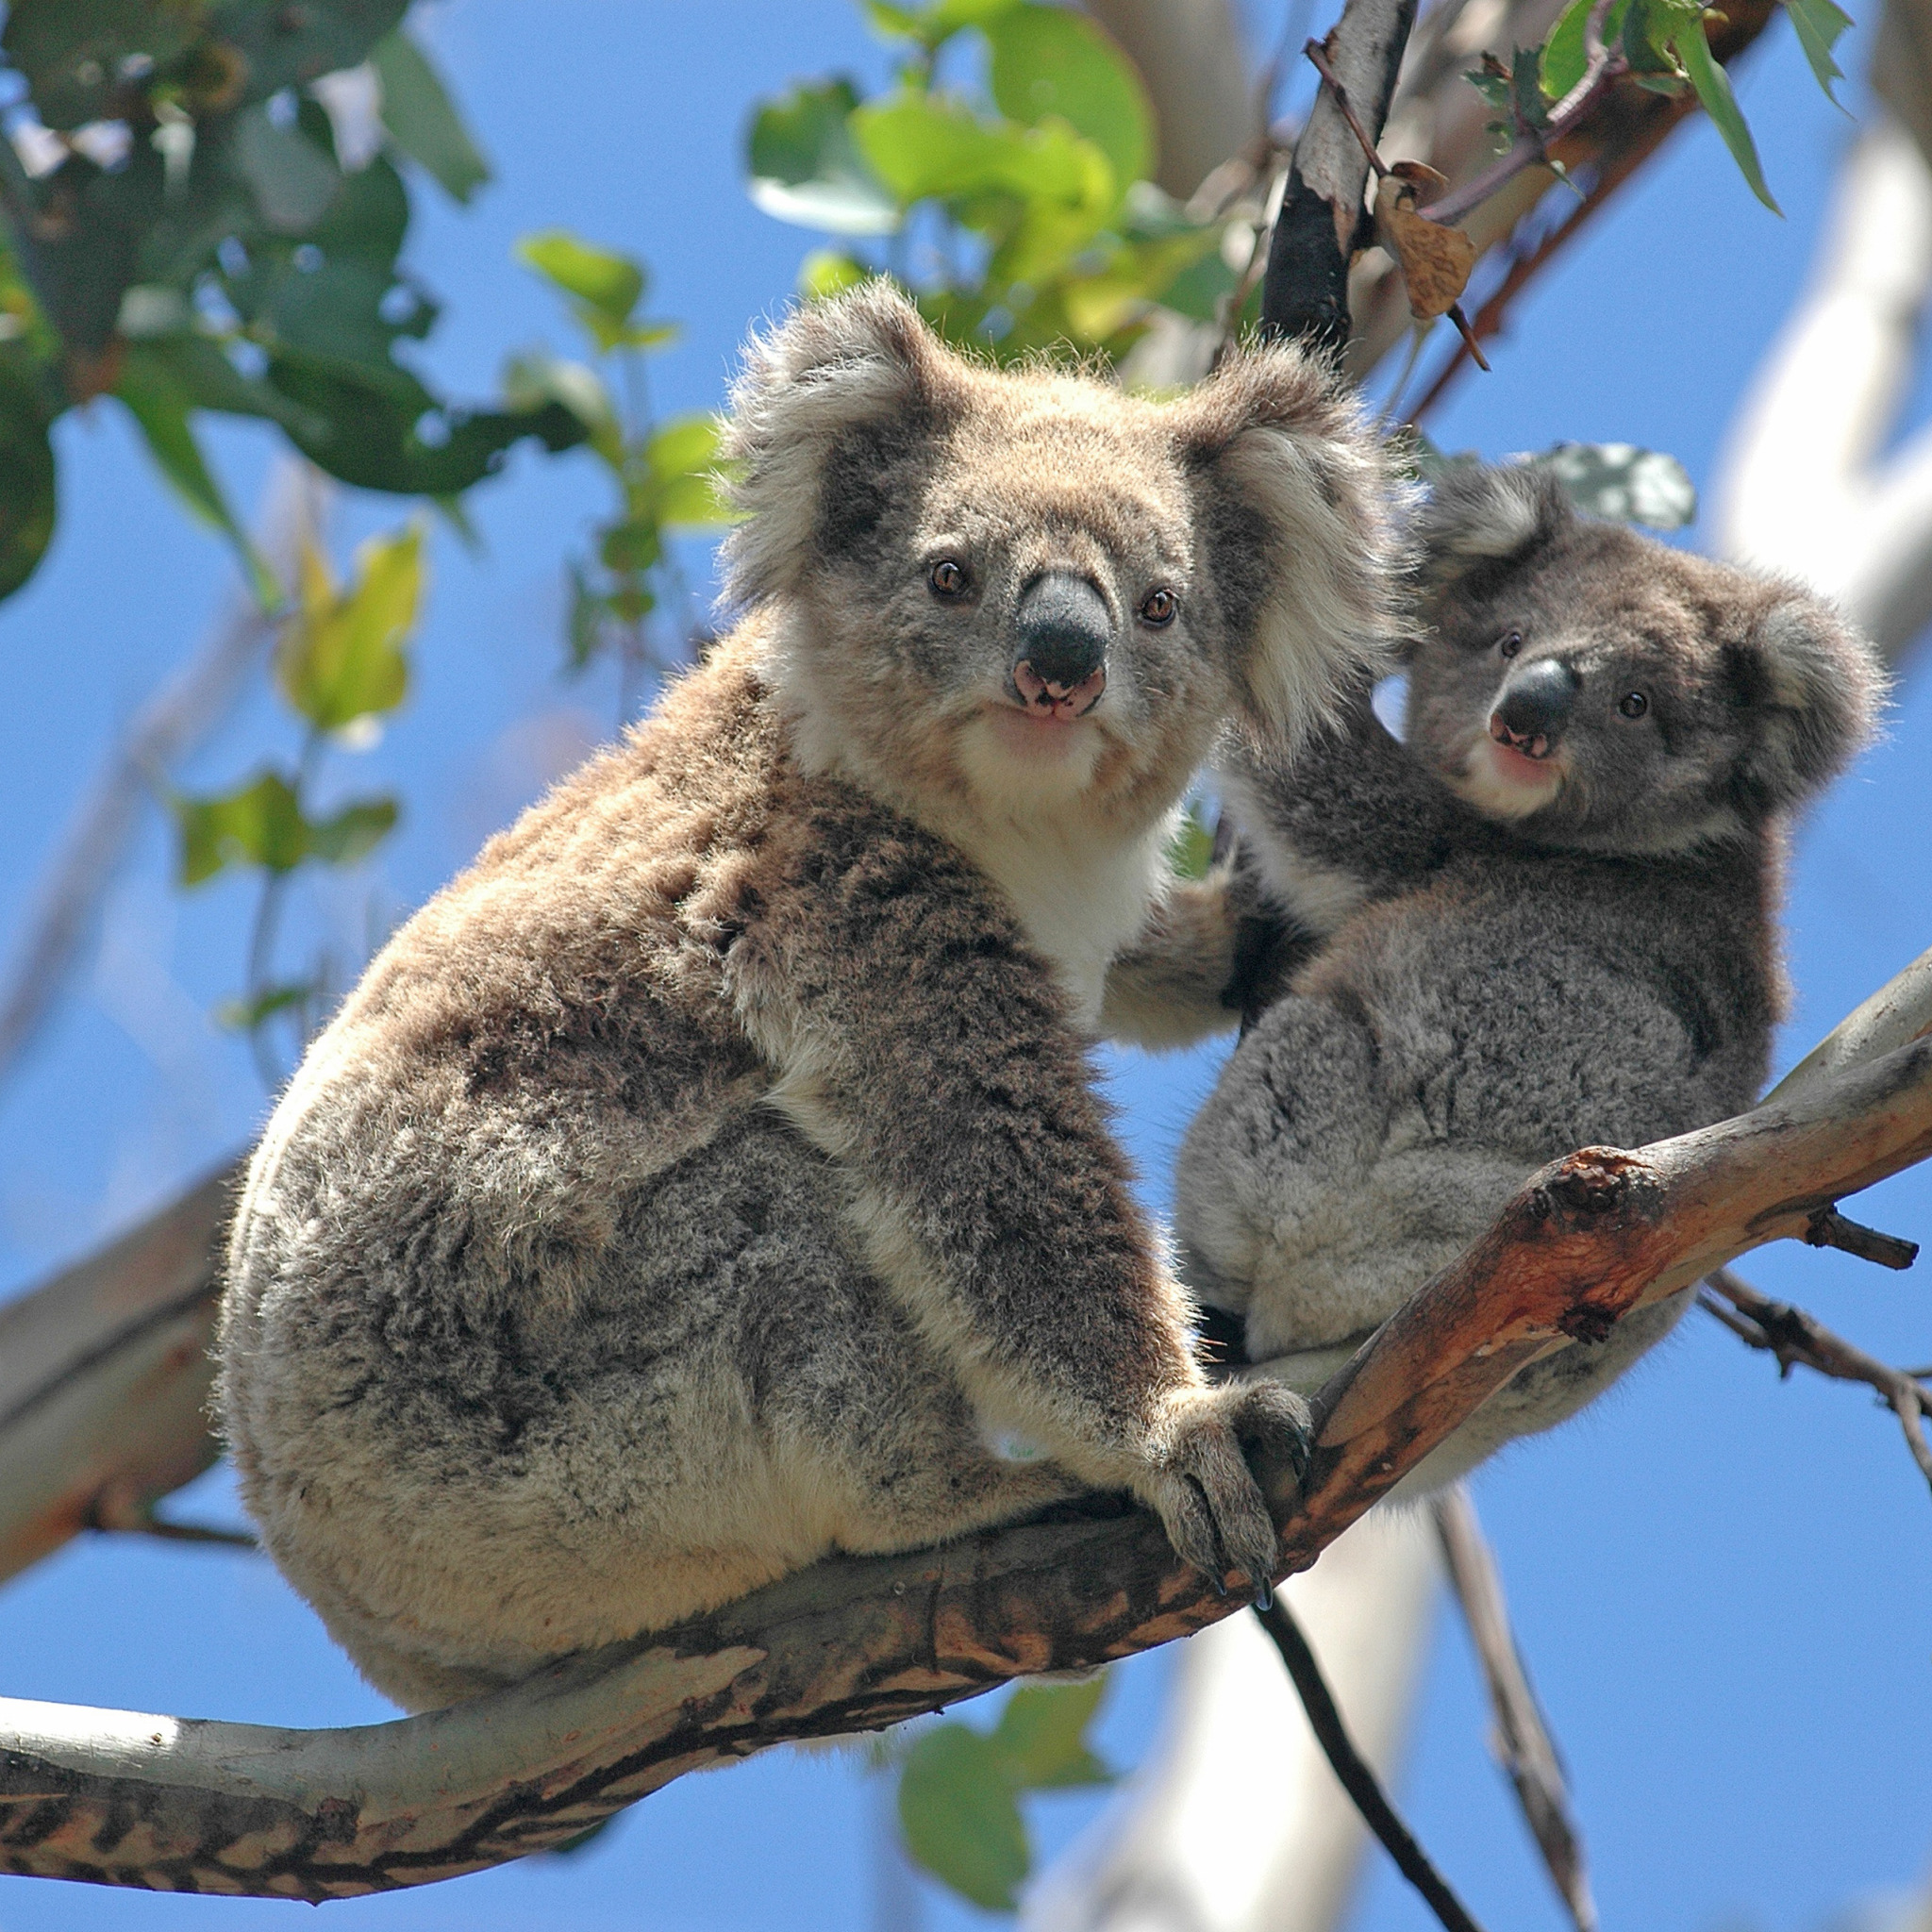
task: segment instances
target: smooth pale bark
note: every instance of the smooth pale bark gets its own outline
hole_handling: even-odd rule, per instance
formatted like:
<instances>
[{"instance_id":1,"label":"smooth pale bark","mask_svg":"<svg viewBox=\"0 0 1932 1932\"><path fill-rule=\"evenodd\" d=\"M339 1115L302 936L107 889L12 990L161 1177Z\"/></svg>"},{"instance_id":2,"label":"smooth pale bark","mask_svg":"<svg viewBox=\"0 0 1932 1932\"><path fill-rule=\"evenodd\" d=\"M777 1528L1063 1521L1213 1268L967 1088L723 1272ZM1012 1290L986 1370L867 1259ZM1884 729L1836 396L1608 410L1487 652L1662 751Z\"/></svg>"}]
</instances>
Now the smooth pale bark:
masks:
<instances>
[{"instance_id":1,"label":"smooth pale bark","mask_svg":"<svg viewBox=\"0 0 1932 1932\"><path fill-rule=\"evenodd\" d=\"M1900 661L1932 622L1932 430L1920 430L1890 454L1890 441L1917 381L1919 334L1932 291L1932 174L1923 151L1902 128L1882 115L1861 134L1842 167L1809 285L1766 357L1734 422L1712 493L1717 549L1727 558L1793 575L1841 604L1893 664Z\"/></svg>"}]
</instances>

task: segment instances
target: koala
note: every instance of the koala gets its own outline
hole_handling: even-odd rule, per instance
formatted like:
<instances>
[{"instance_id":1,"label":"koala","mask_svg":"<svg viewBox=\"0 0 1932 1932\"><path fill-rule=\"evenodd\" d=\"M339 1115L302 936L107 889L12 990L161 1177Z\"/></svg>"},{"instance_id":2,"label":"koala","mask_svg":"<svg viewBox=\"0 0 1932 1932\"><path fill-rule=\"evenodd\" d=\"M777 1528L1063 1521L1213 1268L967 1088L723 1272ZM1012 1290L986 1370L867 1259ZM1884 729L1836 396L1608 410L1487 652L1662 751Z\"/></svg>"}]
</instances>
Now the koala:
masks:
<instances>
[{"instance_id":1,"label":"koala","mask_svg":"<svg viewBox=\"0 0 1932 1932\"><path fill-rule=\"evenodd\" d=\"M1184 1279L1208 1304L1233 1316L1246 1358L1300 1389L1317 1388L1400 1305L1480 1234L1538 1166L1587 1144L1641 1145L1745 1110L1759 1092L1783 997L1775 923L1784 823L1869 737L1884 682L1873 652L1830 609L1798 589L1665 547L1624 527L1580 518L1547 471L1524 466L1449 472L1420 518L1423 626L1409 648L1406 742L1383 730L1362 684L1343 709L1344 724L1290 754L1245 734L1223 778L1247 869L1223 867L1217 889L1239 910L1241 887L1276 906L1280 996L1257 1002L1234 968L1233 912L1195 904L1191 918L1202 961L1171 972L1170 1004L1200 1012L1218 974L1221 1002L1261 1005L1179 1154L1176 1214ZM1527 1366L1400 1486L1412 1494L1452 1480L1508 1439L1556 1424L1589 1401L1670 1329L1688 1304L1688 1291ZM1157 931L1135 970L1154 974L1170 939Z\"/></svg>"},{"instance_id":2,"label":"koala","mask_svg":"<svg viewBox=\"0 0 1932 1932\"><path fill-rule=\"evenodd\" d=\"M505 1684L558 1655L671 1625L831 1553L902 1551L1022 1517L1090 1487L1126 1491L1156 1511L1187 1561L1266 1588L1277 1542L1245 1451L1296 1455L1307 1409L1286 1388L1222 1386L1205 1375L1162 1237L1136 1205L1089 1058L1109 959L1162 905L1178 800L1227 719L1292 735L1391 639L1399 554L1382 451L1325 367L1287 347L1244 352L1183 399L1150 403L1080 374L984 367L943 348L902 299L876 284L794 316L750 349L726 439L744 520L726 544L726 597L741 618L634 731L529 811L395 934L304 1060L252 1158L229 1242L217 1403L248 1505L275 1558L375 1686L407 1707L434 1707Z\"/></svg>"}]
</instances>

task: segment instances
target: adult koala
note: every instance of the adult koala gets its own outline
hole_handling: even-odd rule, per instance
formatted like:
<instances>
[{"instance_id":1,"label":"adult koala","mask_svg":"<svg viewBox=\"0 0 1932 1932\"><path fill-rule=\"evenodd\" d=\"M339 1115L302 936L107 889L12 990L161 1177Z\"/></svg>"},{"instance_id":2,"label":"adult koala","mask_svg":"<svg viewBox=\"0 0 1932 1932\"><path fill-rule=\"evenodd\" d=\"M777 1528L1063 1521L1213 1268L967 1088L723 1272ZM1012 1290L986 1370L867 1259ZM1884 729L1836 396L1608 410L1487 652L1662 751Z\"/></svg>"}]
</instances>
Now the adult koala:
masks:
<instances>
[{"instance_id":1,"label":"adult koala","mask_svg":"<svg viewBox=\"0 0 1932 1932\"><path fill-rule=\"evenodd\" d=\"M435 1706L510 1681L552 1656L673 1624L833 1551L896 1551L1024 1515L1086 1485L1127 1490L1159 1513L1178 1552L1211 1574L1268 1577L1276 1541L1241 1444L1296 1445L1306 1410L1285 1389L1208 1384L1159 1237L1134 1205L1088 1058L1108 958L1163 900L1175 803L1229 713L1291 732L1362 666L1388 627L1390 477L1356 407L1320 367L1288 347L1242 354L1186 399L1158 406L1047 368L999 372L944 351L903 300L876 285L797 316L751 350L729 436L748 520L729 541L727 596L745 615L631 735L532 809L391 940L299 1070L253 1161L231 1240L218 1403L249 1505L275 1558L375 1685L408 1707ZM1003 1460L989 1436L1019 1430L1051 1459Z\"/></svg>"},{"instance_id":2,"label":"adult koala","mask_svg":"<svg viewBox=\"0 0 1932 1932\"><path fill-rule=\"evenodd\" d=\"M1869 648L1828 608L1797 589L1662 546L1620 526L1579 519L1548 472L1524 466L1452 472L1437 485L1421 526L1426 602L1408 662L1407 741L1388 735L1359 688L1336 731L1291 755L1249 738L1224 776L1249 870L1225 870L1202 895L1222 905L1218 934L1171 969L1169 1004L1205 1014L1209 981L1257 1014L1184 1142L1176 1182L1184 1279L1205 1301L1228 1314L1251 1362L1304 1390L1319 1386L1380 1323L1476 1237L1538 1166L1587 1144L1641 1145L1747 1109L1761 1088L1783 991L1774 922L1786 821L1869 736L1884 678ZM1507 1440L1571 1415L1670 1329L1689 1291L1527 1366L1405 1481L1410 1493L1453 1478ZM1234 941L1244 885L1286 917L1276 951L1287 990L1237 971ZM1128 966L1147 981L1161 958L1144 949Z\"/></svg>"}]
</instances>

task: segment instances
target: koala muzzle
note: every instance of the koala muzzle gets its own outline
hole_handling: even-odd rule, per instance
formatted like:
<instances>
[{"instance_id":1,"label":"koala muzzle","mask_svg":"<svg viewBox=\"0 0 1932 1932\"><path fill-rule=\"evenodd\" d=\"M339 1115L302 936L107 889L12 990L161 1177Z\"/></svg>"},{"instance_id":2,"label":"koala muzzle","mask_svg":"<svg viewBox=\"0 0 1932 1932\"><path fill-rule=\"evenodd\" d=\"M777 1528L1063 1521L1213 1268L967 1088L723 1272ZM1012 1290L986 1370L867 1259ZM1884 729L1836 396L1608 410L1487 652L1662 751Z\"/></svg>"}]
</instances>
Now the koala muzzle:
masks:
<instances>
[{"instance_id":1,"label":"koala muzzle","mask_svg":"<svg viewBox=\"0 0 1932 1932\"><path fill-rule=\"evenodd\" d=\"M1114 635L1111 615L1097 589L1085 578L1066 572L1050 572L1034 580L1022 595L1016 614L1016 645L1011 675L1018 695L1030 711L1054 716L1081 717L1098 703L1106 685L1106 654Z\"/></svg>"},{"instance_id":2,"label":"koala muzzle","mask_svg":"<svg viewBox=\"0 0 1932 1932\"><path fill-rule=\"evenodd\" d=\"M1509 680L1489 721L1489 734L1494 741L1535 759L1547 757L1555 748L1573 709L1580 681L1572 668L1552 658L1532 663Z\"/></svg>"}]
</instances>

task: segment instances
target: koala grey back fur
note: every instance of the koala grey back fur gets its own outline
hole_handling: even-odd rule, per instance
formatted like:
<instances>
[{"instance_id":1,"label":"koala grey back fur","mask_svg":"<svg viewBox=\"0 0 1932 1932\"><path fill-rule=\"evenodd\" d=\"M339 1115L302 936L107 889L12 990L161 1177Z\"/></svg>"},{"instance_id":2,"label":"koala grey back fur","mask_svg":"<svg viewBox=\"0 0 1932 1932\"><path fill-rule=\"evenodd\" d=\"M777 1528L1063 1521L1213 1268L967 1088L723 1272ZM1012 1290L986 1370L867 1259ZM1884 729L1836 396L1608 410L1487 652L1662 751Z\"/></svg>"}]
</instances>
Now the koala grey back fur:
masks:
<instances>
[{"instance_id":1,"label":"koala grey back fur","mask_svg":"<svg viewBox=\"0 0 1932 1932\"><path fill-rule=\"evenodd\" d=\"M1303 1414L1286 1390L1227 1390L1203 1376L1162 1241L1135 1205L1088 1058L1108 957L1163 906L1176 801L1230 713L1291 733L1386 637L1395 555L1381 451L1332 378L1291 350L1244 355L1187 398L1158 406L1051 369L998 373L943 350L905 302L877 286L797 316L756 348L733 401L745 522L730 543L731 593L746 615L629 736L530 811L394 936L298 1071L253 1160L231 1240L217 1400L250 1507L275 1559L378 1689L419 1707L500 1686L556 1655L672 1624L831 1552L902 1550L1025 1515L1087 1485L1127 1490L1159 1511L1180 1553L1215 1573L1272 1571L1277 1542L1242 1444L1291 1449ZM1041 1460L995 1454L994 1431L1030 1436Z\"/></svg>"},{"instance_id":2,"label":"koala grey back fur","mask_svg":"<svg viewBox=\"0 0 1932 1932\"><path fill-rule=\"evenodd\" d=\"M1224 775L1254 880L1285 916L1286 989L1257 1014L1185 1141L1176 1183L1184 1276L1199 1295L1244 1321L1246 1356L1300 1387L1318 1386L1373 1329L1479 1234L1537 1166L1587 1144L1642 1145L1747 1109L1761 1087L1783 995L1775 924L1784 822L1868 736L1884 680L1869 649L1828 609L1795 587L1740 573L1574 514L1553 477L1524 467L1454 473L1438 485L1421 524L1425 621L1409 650L1407 742L1391 739L1358 691L1343 726L1288 757L1250 739ZM1555 1424L1593 1396L1671 1327L1689 1300L1681 1295L1527 1367L1402 1486L1410 1493L1454 1477L1511 1437Z\"/></svg>"}]
</instances>

